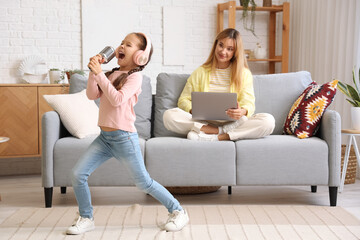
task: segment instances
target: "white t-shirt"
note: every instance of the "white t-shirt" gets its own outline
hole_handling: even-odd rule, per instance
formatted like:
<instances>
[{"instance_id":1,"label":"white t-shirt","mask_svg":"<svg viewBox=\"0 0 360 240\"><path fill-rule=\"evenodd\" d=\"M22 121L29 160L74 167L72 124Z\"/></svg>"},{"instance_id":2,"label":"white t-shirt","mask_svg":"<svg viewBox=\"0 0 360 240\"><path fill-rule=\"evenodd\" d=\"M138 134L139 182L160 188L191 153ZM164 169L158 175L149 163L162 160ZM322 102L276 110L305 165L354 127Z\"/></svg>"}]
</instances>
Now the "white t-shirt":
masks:
<instances>
[{"instance_id":1,"label":"white t-shirt","mask_svg":"<svg viewBox=\"0 0 360 240\"><path fill-rule=\"evenodd\" d=\"M229 68L223 69L217 69L211 74L209 88L209 92L230 92L231 78L231 66L227 67Z\"/></svg>"}]
</instances>

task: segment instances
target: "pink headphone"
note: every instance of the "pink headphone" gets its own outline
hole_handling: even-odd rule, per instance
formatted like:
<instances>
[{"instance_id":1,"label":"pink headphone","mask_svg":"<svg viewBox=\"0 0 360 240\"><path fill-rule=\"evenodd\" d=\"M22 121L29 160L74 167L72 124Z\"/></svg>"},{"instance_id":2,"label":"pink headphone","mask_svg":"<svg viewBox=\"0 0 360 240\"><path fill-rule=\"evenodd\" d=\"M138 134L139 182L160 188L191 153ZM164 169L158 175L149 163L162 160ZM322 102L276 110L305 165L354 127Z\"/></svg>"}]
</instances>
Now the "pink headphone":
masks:
<instances>
[{"instance_id":1,"label":"pink headphone","mask_svg":"<svg viewBox=\"0 0 360 240\"><path fill-rule=\"evenodd\" d=\"M146 41L146 45L145 50L139 50L133 55L133 59L136 64L140 66L142 66L146 64L149 60L149 58L151 47L151 43L150 39L143 33L139 33L141 34L145 37Z\"/></svg>"}]
</instances>

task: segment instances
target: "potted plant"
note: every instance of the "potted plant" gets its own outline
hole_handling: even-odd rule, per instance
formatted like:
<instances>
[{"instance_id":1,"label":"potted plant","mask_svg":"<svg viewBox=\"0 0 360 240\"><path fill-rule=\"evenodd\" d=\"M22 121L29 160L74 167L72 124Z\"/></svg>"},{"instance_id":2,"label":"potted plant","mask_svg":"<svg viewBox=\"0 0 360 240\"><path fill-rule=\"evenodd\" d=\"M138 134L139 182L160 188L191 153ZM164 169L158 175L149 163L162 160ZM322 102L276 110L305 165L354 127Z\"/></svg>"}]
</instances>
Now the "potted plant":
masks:
<instances>
[{"instance_id":1,"label":"potted plant","mask_svg":"<svg viewBox=\"0 0 360 240\"><path fill-rule=\"evenodd\" d=\"M61 76L62 78L63 73L60 69L56 68L53 68L49 70L49 74L50 84L58 84L61 80Z\"/></svg>"},{"instance_id":2,"label":"potted plant","mask_svg":"<svg viewBox=\"0 0 360 240\"><path fill-rule=\"evenodd\" d=\"M360 93L359 89L360 83L360 67L359 70L359 77L356 81L355 71L355 67L352 72L354 87L348 84L344 83L343 84L340 80L338 83L338 89L344 94L348 97L347 101L352 105L351 110L351 125L352 129L360 130Z\"/></svg>"},{"instance_id":3,"label":"potted plant","mask_svg":"<svg viewBox=\"0 0 360 240\"><path fill-rule=\"evenodd\" d=\"M253 35L257 37L257 36L255 33L255 9L257 5L256 6L255 0L239 0L240 2L240 4L243 8L242 17L244 29L250 31ZM249 13L248 11L250 7L251 13L251 20L249 28L248 26L248 19Z\"/></svg>"},{"instance_id":4,"label":"potted plant","mask_svg":"<svg viewBox=\"0 0 360 240\"><path fill-rule=\"evenodd\" d=\"M61 70L57 68L53 68L49 70L50 85L51 84L61 84L68 83L67 80L67 78L65 78L65 71Z\"/></svg>"},{"instance_id":5,"label":"potted plant","mask_svg":"<svg viewBox=\"0 0 360 240\"><path fill-rule=\"evenodd\" d=\"M65 71L68 79L70 80L71 76L74 74L79 74L83 76L85 76L85 72L84 71L80 69L77 69L71 70L70 69Z\"/></svg>"}]
</instances>

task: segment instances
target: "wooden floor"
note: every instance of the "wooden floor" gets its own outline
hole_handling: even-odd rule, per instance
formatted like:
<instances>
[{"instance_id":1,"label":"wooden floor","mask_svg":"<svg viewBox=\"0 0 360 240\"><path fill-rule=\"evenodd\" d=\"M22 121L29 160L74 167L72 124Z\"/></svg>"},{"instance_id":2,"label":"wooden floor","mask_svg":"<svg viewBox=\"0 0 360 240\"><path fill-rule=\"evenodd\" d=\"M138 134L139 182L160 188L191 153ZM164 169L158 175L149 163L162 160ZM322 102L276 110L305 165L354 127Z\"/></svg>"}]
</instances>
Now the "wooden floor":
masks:
<instances>
[{"instance_id":1,"label":"wooden floor","mask_svg":"<svg viewBox=\"0 0 360 240\"><path fill-rule=\"evenodd\" d=\"M317 193L311 193L310 186L301 186L297 187L289 186L267 186L263 187L255 186L248 186L244 187L232 187L232 195L227 195L227 187L223 187L214 193L191 195L175 195L182 205L230 204L287 205L316 205L329 206L328 187L322 186L318 186ZM28 176L22 176L0 177L0 193L1 197L0 206L0 223L9 215L19 208L24 207L44 207L44 196L43 189L41 185L41 176L37 175L32 175ZM145 205L155 205L159 203L150 196L143 193L134 187L91 187L93 205L130 205L135 203ZM343 192L338 194L338 198L337 205L342 207L360 219L360 179L354 184L345 185ZM68 206L77 206L76 200L73 191L71 187L69 187L66 194L60 194L60 188L54 188L53 201L53 207Z\"/></svg>"}]
</instances>

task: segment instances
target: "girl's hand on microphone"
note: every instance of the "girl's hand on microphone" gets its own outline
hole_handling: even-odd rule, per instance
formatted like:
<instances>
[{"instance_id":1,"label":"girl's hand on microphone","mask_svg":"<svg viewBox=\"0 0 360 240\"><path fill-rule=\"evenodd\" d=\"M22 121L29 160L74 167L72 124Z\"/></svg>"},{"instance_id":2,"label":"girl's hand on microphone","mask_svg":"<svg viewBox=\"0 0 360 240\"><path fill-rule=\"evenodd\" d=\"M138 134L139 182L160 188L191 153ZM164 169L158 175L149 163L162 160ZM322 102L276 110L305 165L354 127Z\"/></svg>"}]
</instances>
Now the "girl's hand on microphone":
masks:
<instances>
[{"instance_id":1,"label":"girl's hand on microphone","mask_svg":"<svg viewBox=\"0 0 360 240\"><path fill-rule=\"evenodd\" d=\"M97 55L91 58L90 57L90 61L88 65L89 69L96 75L102 72L102 69L100 64L104 61L103 57L101 55L97 54Z\"/></svg>"}]
</instances>

